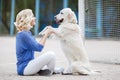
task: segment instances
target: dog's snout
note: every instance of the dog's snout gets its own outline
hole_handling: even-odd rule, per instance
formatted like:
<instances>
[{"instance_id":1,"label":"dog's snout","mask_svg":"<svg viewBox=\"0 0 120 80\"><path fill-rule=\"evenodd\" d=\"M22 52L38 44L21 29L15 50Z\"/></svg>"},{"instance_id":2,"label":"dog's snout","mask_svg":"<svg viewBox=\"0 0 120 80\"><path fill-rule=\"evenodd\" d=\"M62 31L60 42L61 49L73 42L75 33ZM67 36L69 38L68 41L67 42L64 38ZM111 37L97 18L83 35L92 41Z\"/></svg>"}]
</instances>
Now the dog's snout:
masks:
<instances>
[{"instance_id":1,"label":"dog's snout","mask_svg":"<svg viewBox=\"0 0 120 80\"><path fill-rule=\"evenodd\" d=\"M57 17L55 15L54 17L55 21Z\"/></svg>"}]
</instances>

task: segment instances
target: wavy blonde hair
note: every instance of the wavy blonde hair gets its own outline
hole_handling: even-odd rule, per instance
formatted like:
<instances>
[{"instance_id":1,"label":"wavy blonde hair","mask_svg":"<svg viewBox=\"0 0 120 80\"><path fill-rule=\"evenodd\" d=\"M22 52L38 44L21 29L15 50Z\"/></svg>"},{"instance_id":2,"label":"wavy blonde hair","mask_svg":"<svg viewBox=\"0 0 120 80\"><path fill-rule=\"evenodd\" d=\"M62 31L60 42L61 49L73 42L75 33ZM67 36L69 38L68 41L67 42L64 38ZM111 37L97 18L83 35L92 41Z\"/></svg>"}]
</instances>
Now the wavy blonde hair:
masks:
<instances>
[{"instance_id":1,"label":"wavy blonde hair","mask_svg":"<svg viewBox=\"0 0 120 80\"><path fill-rule=\"evenodd\" d=\"M22 31L23 29L30 30L32 27L30 24L34 15L33 14L32 10L30 9L25 9L21 11L17 14L16 19L16 21L14 23L18 31Z\"/></svg>"}]
</instances>

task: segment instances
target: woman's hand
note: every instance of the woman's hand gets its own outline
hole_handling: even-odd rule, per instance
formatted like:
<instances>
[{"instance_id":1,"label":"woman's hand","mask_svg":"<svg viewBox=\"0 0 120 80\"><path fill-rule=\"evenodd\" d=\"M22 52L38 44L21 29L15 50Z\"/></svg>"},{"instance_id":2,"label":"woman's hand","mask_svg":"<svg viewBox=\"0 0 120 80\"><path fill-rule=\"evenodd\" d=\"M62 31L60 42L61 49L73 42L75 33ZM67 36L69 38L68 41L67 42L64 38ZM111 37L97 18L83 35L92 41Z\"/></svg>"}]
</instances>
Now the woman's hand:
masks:
<instances>
[{"instance_id":1,"label":"woman's hand","mask_svg":"<svg viewBox=\"0 0 120 80\"><path fill-rule=\"evenodd\" d=\"M54 33L54 29L50 26L47 26L44 32L44 34L39 43L43 45L45 45L46 40L49 35L53 33Z\"/></svg>"}]
</instances>

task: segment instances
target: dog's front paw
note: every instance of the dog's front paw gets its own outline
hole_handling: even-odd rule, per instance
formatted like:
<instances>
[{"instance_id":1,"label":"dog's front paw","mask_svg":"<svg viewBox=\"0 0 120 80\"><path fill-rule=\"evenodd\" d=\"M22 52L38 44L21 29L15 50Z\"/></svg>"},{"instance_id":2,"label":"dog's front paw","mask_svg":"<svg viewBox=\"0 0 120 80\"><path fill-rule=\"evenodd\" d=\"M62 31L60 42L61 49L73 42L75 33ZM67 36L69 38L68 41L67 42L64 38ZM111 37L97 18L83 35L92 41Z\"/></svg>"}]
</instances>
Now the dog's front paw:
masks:
<instances>
[{"instance_id":1,"label":"dog's front paw","mask_svg":"<svg viewBox=\"0 0 120 80\"><path fill-rule=\"evenodd\" d=\"M40 37L44 36L46 33L45 33L47 29L47 27L45 27L39 34Z\"/></svg>"},{"instance_id":2,"label":"dog's front paw","mask_svg":"<svg viewBox=\"0 0 120 80\"><path fill-rule=\"evenodd\" d=\"M41 37L43 37L45 34L46 33L40 32L39 35Z\"/></svg>"}]
</instances>

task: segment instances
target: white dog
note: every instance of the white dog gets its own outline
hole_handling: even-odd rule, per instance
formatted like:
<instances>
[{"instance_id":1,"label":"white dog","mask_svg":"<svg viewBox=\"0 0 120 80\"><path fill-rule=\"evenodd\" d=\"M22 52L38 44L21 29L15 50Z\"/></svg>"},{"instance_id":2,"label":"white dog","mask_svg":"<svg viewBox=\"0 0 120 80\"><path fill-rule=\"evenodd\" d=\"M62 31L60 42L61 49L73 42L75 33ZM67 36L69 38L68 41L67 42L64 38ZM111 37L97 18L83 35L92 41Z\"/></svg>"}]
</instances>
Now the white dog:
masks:
<instances>
[{"instance_id":1,"label":"white dog","mask_svg":"<svg viewBox=\"0 0 120 80\"><path fill-rule=\"evenodd\" d=\"M88 57L86 51L83 41L82 36L81 30L78 24L77 25L77 20L74 12L69 8L65 8L61 10L59 14L55 16L55 21L59 24L60 24L58 28L54 29L56 28L49 27L45 28L40 34L44 34L44 30L46 30L48 28L52 28L54 31L54 35L59 38L61 42L61 46L63 50L68 61L68 66L66 70L65 69L64 74L70 74L68 73L72 74L70 73L74 74L78 73L79 74L91 74L92 70L91 72L91 69Z\"/></svg>"}]
</instances>

